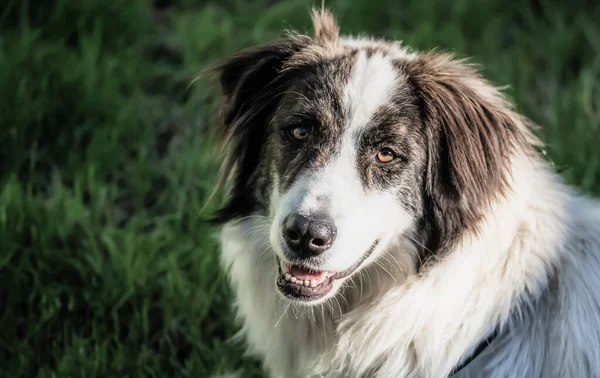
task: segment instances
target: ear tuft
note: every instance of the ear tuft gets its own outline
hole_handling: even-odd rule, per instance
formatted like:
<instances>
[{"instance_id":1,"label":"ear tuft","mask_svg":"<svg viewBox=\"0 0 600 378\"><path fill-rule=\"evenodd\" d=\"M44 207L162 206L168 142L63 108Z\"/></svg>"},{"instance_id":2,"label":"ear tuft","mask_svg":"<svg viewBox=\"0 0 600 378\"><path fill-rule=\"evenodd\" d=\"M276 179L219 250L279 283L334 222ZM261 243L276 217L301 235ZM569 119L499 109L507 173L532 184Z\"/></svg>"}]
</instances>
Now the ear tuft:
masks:
<instances>
[{"instance_id":1,"label":"ear tuft","mask_svg":"<svg viewBox=\"0 0 600 378\"><path fill-rule=\"evenodd\" d=\"M334 16L330 11L323 8L319 9L312 8L312 18L315 38L317 42L328 44L336 44L339 40L339 28Z\"/></svg>"}]
</instances>

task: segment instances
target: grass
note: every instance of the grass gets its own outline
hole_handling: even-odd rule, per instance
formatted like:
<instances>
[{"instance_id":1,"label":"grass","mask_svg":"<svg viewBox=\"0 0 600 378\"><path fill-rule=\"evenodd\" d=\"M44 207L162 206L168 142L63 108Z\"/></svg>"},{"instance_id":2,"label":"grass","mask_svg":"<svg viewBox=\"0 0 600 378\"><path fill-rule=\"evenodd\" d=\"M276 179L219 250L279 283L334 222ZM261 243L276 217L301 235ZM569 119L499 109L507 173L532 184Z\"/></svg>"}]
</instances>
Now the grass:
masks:
<instances>
[{"instance_id":1,"label":"grass","mask_svg":"<svg viewBox=\"0 0 600 378\"><path fill-rule=\"evenodd\" d=\"M236 330L229 307L231 296L218 264L218 249L200 210L214 182L217 163L207 131L211 116L210 98L214 91L199 82L188 90L190 80L205 64L238 48L276 37L287 26L309 31L309 1L176 0L111 2L102 0L8 0L0 6L0 377L204 377L245 366L255 376L261 376L256 362L242 357L242 347L229 339ZM458 0L450 1L330 0L344 32L402 39L414 48L445 48L483 64L485 75L499 85L508 85L507 93L518 103L518 109L542 126L540 134L548 146L547 154L568 181L587 193L600 193L600 7L596 1L476 1Z\"/></svg>"}]
</instances>

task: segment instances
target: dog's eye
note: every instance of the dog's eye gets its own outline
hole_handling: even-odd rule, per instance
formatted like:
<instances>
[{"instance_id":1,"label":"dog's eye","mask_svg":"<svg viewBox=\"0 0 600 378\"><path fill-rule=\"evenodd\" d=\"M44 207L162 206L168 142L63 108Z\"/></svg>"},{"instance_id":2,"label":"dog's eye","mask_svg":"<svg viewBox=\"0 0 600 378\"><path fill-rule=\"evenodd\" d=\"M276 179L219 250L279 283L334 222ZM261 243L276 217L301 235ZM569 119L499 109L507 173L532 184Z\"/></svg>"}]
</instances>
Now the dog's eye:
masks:
<instances>
[{"instance_id":1,"label":"dog's eye","mask_svg":"<svg viewBox=\"0 0 600 378\"><path fill-rule=\"evenodd\" d=\"M376 156L378 161L381 163L388 163L394 160L396 156L392 150L388 148L384 148L380 150L379 150Z\"/></svg>"},{"instance_id":2,"label":"dog's eye","mask_svg":"<svg viewBox=\"0 0 600 378\"><path fill-rule=\"evenodd\" d=\"M295 127L289 131L290 136L297 141L302 142L306 140L310 134L308 129L305 127Z\"/></svg>"}]
</instances>

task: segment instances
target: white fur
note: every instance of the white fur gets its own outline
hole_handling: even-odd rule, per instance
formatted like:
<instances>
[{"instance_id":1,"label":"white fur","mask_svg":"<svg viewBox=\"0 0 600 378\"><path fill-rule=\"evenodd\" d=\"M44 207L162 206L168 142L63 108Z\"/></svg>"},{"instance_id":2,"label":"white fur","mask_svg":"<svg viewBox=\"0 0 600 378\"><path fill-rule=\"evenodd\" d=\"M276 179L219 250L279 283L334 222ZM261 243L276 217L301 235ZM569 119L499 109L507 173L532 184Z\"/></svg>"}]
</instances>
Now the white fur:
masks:
<instances>
[{"instance_id":1,"label":"white fur","mask_svg":"<svg viewBox=\"0 0 600 378\"><path fill-rule=\"evenodd\" d=\"M358 56L353 68L352 74L343 94L345 104L349 111L349 122L346 133L351 138L355 138L370 120L377 109L389 99L395 92L398 74L392 65L389 56L384 56L380 54L376 54L368 58L365 52L359 50Z\"/></svg>"},{"instance_id":2,"label":"white fur","mask_svg":"<svg viewBox=\"0 0 600 378\"><path fill-rule=\"evenodd\" d=\"M486 351L459 373L458 377L600 377L600 203L577 194L543 160L515 154L512 159L509 190L491 206L478 234L466 232L450 254L419 276L413 271L415 250L406 233L413 220L384 193L363 192L353 161L354 140L375 109L389 94L392 79L383 58L375 57L370 60L360 58L346 92L346 101L354 107L341 150L322 171L301 177L287 193L275 193L271 217L252 216L225 225L221 231L222 261L228 273L235 293L237 312L242 323L241 333L249 347L249 352L260 358L271 375L275 377L445 377L498 324L502 325L500 334ZM290 302L279 295L276 287L278 246L281 220L294 207L307 212L319 209L323 198L328 203L339 229L339 239L319 268L343 269L351 265L376 237L381 237L383 242L359 273L337 285L326 299L310 307ZM390 224L384 222L382 215L394 213ZM377 366L375 375L368 374Z\"/></svg>"}]
</instances>

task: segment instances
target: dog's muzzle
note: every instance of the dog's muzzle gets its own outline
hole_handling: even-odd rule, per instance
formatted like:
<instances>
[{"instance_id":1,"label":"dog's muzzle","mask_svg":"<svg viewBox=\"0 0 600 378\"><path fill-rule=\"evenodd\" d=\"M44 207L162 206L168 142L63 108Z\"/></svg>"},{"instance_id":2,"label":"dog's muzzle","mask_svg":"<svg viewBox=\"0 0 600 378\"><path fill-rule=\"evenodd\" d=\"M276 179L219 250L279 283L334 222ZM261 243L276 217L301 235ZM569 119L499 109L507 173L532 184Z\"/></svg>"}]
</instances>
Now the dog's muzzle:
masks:
<instances>
[{"instance_id":1,"label":"dog's muzzle","mask_svg":"<svg viewBox=\"0 0 600 378\"><path fill-rule=\"evenodd\" d=\"M357 262L347 269L343 271L337 272L318 270L306 266L290 264L277 257L279 272L277 280L277 286L280 292L289 299L307 302L318 300L326 296L333 288L333 284L335 280L346 278L355 272L371 254L379 242L375 241L371 246L361 257Z\"/></svg>"}]
</instances>

